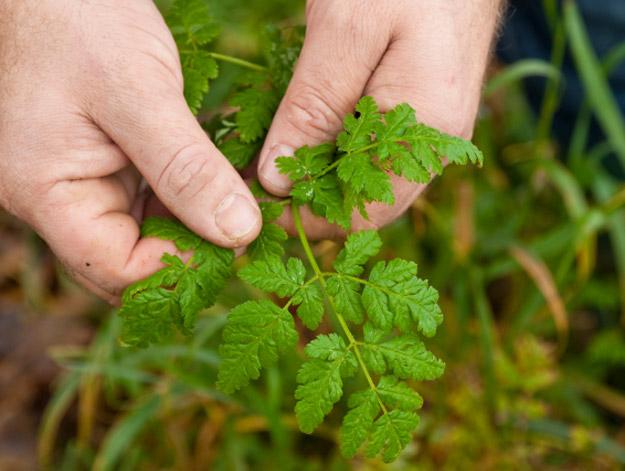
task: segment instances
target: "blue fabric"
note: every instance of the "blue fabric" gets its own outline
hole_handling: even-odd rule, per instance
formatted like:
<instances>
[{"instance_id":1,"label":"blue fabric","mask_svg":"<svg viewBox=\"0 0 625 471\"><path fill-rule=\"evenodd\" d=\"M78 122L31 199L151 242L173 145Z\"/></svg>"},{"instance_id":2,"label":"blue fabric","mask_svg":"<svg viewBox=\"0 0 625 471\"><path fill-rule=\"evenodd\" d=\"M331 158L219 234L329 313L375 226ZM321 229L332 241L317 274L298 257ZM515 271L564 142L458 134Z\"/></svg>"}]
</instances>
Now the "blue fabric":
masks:
<instances>
[{"instance_id":1,"label":"blue fabric","mask_svg":"<svg viewBox=\"0 0 625 471\"><path fill-rule=\"evenodd\" d=\"M505 62L509 63L522 59L531 58L550 59L552 38L540 0L510 0L502 35L497 48L498 56ZM576 0L594 48L600 58L606 55L612 48L625 41L625 0ZM584 96L583 88L571 58L567 56L563 70L566 80L566 86L561 104L554 121L554 134L565 147L568 143L575 120ZM625 64L621 64L610 76L610 83L621 109L625 115ZM530 102L535 109L539 108L545 88L545 79L528 79L525 85ZM591 145L605 139L599 127L594 122L591 137ZM615 168L619 165L612 161L610 167Z\"/></svg>"}]
</instances>

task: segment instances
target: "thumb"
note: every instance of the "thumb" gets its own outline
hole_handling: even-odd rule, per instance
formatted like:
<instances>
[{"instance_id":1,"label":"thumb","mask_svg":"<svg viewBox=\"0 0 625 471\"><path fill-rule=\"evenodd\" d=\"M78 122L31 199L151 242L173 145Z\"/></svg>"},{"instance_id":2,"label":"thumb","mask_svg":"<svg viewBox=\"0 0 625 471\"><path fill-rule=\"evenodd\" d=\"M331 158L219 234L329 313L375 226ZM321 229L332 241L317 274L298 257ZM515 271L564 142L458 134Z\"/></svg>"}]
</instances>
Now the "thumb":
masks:
<instances>
[{"instance_id":1,"label":"thumb","mask_svg":"<svg viewBox=\"0 0 625 471\"><path fill-rule=\"evenodd\" d=\"M141 90L136 90L117 100L106 100L105 108L95 118L97 123L125 153L145 178L162 203L188 227L204 238L224 247L239 247L248 244L257 237L261 226L261 217L259 209L251 193L237 172L212 143L188 108L180 88L162 85Z\"/></svg>"},{"instance_id":2,"label":"thumb","mask_svg":"<svg viewBox=\"0 0 625 471\"><path fill-rule=\"evenodd\" d=\"M387 33L371 22L353 20L353 13L347 4L352 2L311 3L307 15L307 31L304 45L291 82L275 116L260 155L258 173L260 182L270 192L278 196L287 196L291 186L288 177L279 173L275 165L276 157L293 155L294 150L305 145L314 145L327 141L333 141L342 127L343 116L353 111L355 105L362 95L371 73L382 56L388 43Z\"/></svg>"}]
</instances>

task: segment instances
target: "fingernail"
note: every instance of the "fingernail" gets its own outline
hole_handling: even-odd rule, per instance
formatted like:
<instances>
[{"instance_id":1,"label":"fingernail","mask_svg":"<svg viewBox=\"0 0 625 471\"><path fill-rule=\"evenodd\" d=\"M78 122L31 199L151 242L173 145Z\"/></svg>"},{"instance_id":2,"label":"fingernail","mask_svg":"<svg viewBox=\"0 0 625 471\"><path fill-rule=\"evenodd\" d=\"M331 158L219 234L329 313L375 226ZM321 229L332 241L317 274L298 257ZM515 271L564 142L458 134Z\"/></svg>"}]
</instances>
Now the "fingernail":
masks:
<instances>
[{"instance_id":1,"label":"fingernail","mask_svg":"<svg viewBox=\"0 0 625 471\"><path fill-rule=\"evenodd\" d=\"M274 146L269 150L267 158L261 170L264 180L271 185L277 190L288 192L290 190L291 184L289 178L285 175L280 173L274 161L279 157L290 157L294 155L294 149L288 145L279 144Z\"/></svg>"},{"instance_id":2,"label":"fingernail","mask_svg":"<svg viewBox=\"0 0 625 471\"><path fill-rule=\"evenodd\" d=\"M227 196L218 207L215 214L215 223L224 235L231 241L236 241L243 238L258 227L260 220L260 211L247 198L242 195L234 193Z\"/></svg>"}]
</instances>

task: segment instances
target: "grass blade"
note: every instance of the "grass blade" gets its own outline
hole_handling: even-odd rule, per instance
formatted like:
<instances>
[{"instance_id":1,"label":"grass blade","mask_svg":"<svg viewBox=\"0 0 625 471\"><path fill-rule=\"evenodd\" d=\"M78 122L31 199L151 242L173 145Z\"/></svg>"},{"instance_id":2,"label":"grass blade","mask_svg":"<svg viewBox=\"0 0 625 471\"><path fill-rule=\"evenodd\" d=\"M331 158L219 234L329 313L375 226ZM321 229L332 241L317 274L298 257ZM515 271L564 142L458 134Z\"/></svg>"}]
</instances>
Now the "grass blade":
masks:
<instances>
[{"instance_id":1,"label":"grass blade","mask_svg":"<svg viewBox=\"0 0 625 471\"><path fill-rule=\"evenodd\" d=\"M38 462L41 469L49 469L52 465L53 461L54 445L60 424L67 411L75 398L81 381L81 375L77 372L73 372L66 376L56 390L54 395L46 407L39 432L38 447Z\"/></svg>"},{"instance_id":2,"label":"grass blade","mask_svg":"<svg viewBox=\"0 0 625 471\"><path fill-rule=\"evenodd\" d=\"M141 431L154 416L161 402L160 396L153 395L143 402L135 406L128 415L124 417L111 428L94 463L94 471L106 471L114 469L120 458Z\"/></svg>"},{"instance_id":3,"label":"grass blade","mask_svg":"<svg viewBox=\"0 0 625 471\"><path fill-rule=\"evenodd\" d=\"M564 19L567 33L573 56L592 109L619 159L625 169L625 122L614 97L597 56L593 50L586 30L575 2L569 0L564 3Z\"/></svg>"},{"instance_id":4,"label":"grass blade","mask_svg":"<svg viewBox=\"0 0 625 471\"><path fill-rule=\"evenodd\" d=\"M491 79L486 86L484 90L484 96L489 97L501 89L529 77L544 77L557 82L562 82L562 75L559 69L550 63L539 59L526 59L518 62L506 68Z\"/></svg>"}]
</instances>

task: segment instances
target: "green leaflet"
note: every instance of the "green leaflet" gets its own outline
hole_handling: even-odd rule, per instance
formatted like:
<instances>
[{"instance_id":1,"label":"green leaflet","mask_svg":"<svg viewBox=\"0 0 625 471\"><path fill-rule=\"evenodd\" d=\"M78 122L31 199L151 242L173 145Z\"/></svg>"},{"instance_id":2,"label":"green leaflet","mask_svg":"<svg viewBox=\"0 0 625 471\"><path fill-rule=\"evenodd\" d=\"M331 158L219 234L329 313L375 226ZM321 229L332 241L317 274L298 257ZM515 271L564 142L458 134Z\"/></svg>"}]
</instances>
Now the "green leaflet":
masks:
<instances>
[{"instance_id":1,"label":"green leaflet","mask_svg":"<svg viewBox=\"0 0 625 471\"><path fill-rule=\"evenodd\" d=\"M383 376L380 380L377 386L378 393L383 403L389 407L406 411L413 411L421 408L423 404L423 400L421 396L404 382L393 376Z\"/></svg>"},{"instance_id":2,"label":"green leaflet","mask_svg":"<svg viewBox=\"0 0 625 471\"><path fill-rule=\"evenodd\" d=\"M343 123L344 131L340 133L337 139L338 148L344 153L349 154L359 151L373 143L373 135L379 128L382 116L380 112L377 104L373 98L368 96L362 98L356 106L356 110L358 117L352 114L346 116Z\"/></svg>"},{"instance_id":3,"label":"green leaflet","mask_svg":"<svg viewBox=\"0 0 625 471\"><path fill-rule=\"evenodd\" d=\"M252 285L268 293L274 293L281 297L290 297L293 305L299 305L297 312L305 326L312 330L317 328L323 316L323 297L318 285L305 281L306 275L306 270L300 259L290 258L285 265L279 257L270 256L264 259L258 260L241 269L239 273L240 278Z\"/></svg>"},{"instance_id":4,"label":"green leaflet","mask_svg":"<svg viewBox=\"0 0 625 471\"><path fill-rule=\"evenodd\" d=\"M141 226L141 237L154 237L174 242L177 248L182 251L194 250L201 244L202 239L180 223L170 219L152 217L146 219Z\"/></svg>"},{"instance_id":5,"label":"green leaflet","mask_svg":"<svg viewBox=\"0 0 625 471\"><path fill-rule=\"evenodd\" d=\"M301 260L293 258L289 259L286 265L277 257L271 257L264 260L260 260L252 263L240 270L239 275L243 280L253 285L266 292L275 293L281 297L292 296L304 285L306 274L306 270Z\"/></svg>"},{"instance_id":6,"label":"green leaflet","mask_svg":"<svg viewBox=\"0 0 625 471\"><path fill-rule=\"evenodd\" d=\"M166 15L166 20L178 47L182 67L184 82L184 96L191 110L195 115L201 108L204 97L209 92L209 83L218 76L218 64L204 47L216 39L220 32L220 27L213 19L208 6L204 0L175 0Z\"/></svg>"},{"instance_id":7,"label":"green leaflet","mask_svg":"<svg viewBox=\"0 0 625 471\"><path fill-rule=\"evenodd\" d=\"M118 313L124 320L122 327L121 339L126 346L144 347L150 344L163 342L171 337L174 331L174 325L179 323L180 308L174 293L162 288L155 288L141 291L134 297L132 302L126 303Z\"/></svg>"},{"instance_id":8,"label":"green leaflet","mask_svg":"<svg viewBox=\"0 0 625 471\"><path fill-rule=\"evenodd\" d=\"M297 376L298 386L295 393L296 402L295 411L300 430L305 433L312 433L318 425L322 422L324 417L331 411L334 405L341 397L343 393L343 384L340 369L343 360L325 361L312 359L305 362L300 369Z\"/></svg>"},{"instance_id":9,"label":"green leaflet","mask_svg":"<svg viewBox=\"0 0 625 471\"><path fill-rule=\"evenodd\" d=\"M392 376L385 376L380 379L375 391L369 390L353 393L348 403L350 409L344 418L340 431L340 445L342 453L349 458L354 456L362 445L368 440L367 455L373 457L379 453L383 453L383 459L387 462L394 460L410 440L411 433L418 423L418 417L415 412L422 406L422 398L404 382ZM386 411L376 420L381 411L380 403L384 404Z\"/></svg>"},{"instance_id":10,"label":"green leaflet","mask_svg":"<svg viewBox=\"0 0 625 471\"><path fill-rule=\"evenodd\" d=\"M284 210L284 205L274 202L261 201L259 204L262 213L264 225L275 221L283 214ZM257 197L261 198L268 197L268 195L261 194Z\"/></svg>"},{"instance_id":11,"label":"green leaflet","mask_svg":"<svg viewBox=\"0 0 625 471\"><path fill-rule=\"evenodd\" d=\"M357 282L345 278L340 276L332 276L327 279L327 290L329 295L333 297L336 305L337 311L343 315L347 320L360 325L364 320L364 309L360 294L361 285Z\"/></svg>"},{"instance_id":12,"label":"green leaflet","mask_svg":"<svg viewBox=\"0 0 625 471\"><path fill-rule=\"evenodd\" d=\"M311 342L306 348L306 354L311 358L303 364L297 375L298 386L295 393L296 403L295 412L301 430L305 433L312 433L317 426L322 422L324 417L331 411L333 406L342 396L343 378L353 376L357 368L357 362L355 356L347 347L344 341L336 333L328 336L321 335Z\"/></svg>"},{"instance_id":13,"label":"green leaflet","mask_svg":"<svg viewBox=\"0 0 625 471\"><path fill-rule=\"evenodd\" d=\"M361 274L364 270L364 264L379 252L382 242L378 234L374 231L361 231L348 236L344 247L339 253L334 263L334 267L340 275L356 276ZM364 320L364 309L361 297L362 285L357 281L343 276L333 275L327 279L327 291L334 299L338 311L348 320L360 325Z\"/></svg>"},{"instance_id":14,"label":"green leaflet","mask_svg":"<svg viewBox=\"0 0 625 471\"><path fill-rule=\"evenodd\" d=\"M179 257L165 253L162 259L165 267L153 275L128 287L122 296L123 306L118 313L124 320L122 341L129 346L146 346L152 343L160 343L170 338L175 329L187 335L193 328L198 312L213 305L218 295L231 275L231 267L234 260L233 252L204 241L177 222L169 219L149 218L143 223L142 232L143 237L155 237L172 241L180 251L194 251L188 263L184 263Z\"/></svg>"},{"instance_id":15,"label":"green leaflet","mask_svg":"<svg viewBox=\"0 0 625 471\"><path fill-rule=\"evenodd\" d=\"M273 257L281 257L284 253L284 244L289 237L284 229L273 222L283 213L284 206L276 203L266 202L261 202L260 206L263 217L263 226L260 234L255 241L252 242L248 248L247 252L252 260L261 260ZM263 192L255 196L259 198L265 198L269 196Z\"/></svg>"},{"instance_id":16,"label":"green leaflet","mask_svg":"<svg viewBox=\"0 0 625 471\"><path fill-rule=\"evenodd\" d=\"M438 293L432 288L428 286L427 282L416 277L417 267L413 262L397 259L386 262L378 262L370 273L369 280L362 293L363 304L368 311L372 321L378 328L389 331L394 325L404 332L410 332L414 323L427 338L433 336L443 319L442 313L438 304Z\"/></svg>"},{"instance_id":17,"label":"green leaflet","mask_svg":"<svg viewBox=\"0 0 625 471\"><path fill-rule=\"evenodd\" d=\"M419 154L426 167L433 171L440 174L442 171L441 158L446 157L450 163L464 165L468 163L477 164L481 165L483 158L482 153L469 141L453 136L448 135L422 124L419 124L410 128L403 137L412 146L414 154Z\"/></svg>"},{"instance_id":18,"label":"green leaflet","mask_svg":"<svg viewBox=\"0 0 625 471\"><path fill-rule=\"evenodd\" d=\"M442 133L417 121L414 109L407 104L401 104L384 114L380 112L376 103L371 97L363 97L356 106L356 114L346 116L343 125L344 129L338 136L334 152L304 164L304 154L310 154L310 149L306 148L301 155L280 158L279 169L295 182L290 195L301 204L308 204L314 213L349 230L351 226L351 217L355 209L367 218L366 204L374 202L393 204L394 198L389 173L394 173L416 183L428 183L433 174L441 174L443 167L443 158L454 164L482 163L483 155L471 142Z\"/></svg>"},{"instance_id":19,"label":"green leaflet","mask_svg":"<svg viewBox=\"0 0 625 471\"><path fill-rule=\"evenodd\" d=\"M395 202L391 180L388 174L375 163L368 154L362 153L349 154L340 160L337 170L337 175L339 179L350 187L350 190L360 195L368 202L376 201L391 205Z\"/></svg>"},{"instance_id":20,"label":"green leaflet","mask_svg":"<svg viewBox=\"0 0 625 471\"><path fill-rule=\"evenodd\" d=\"M291 315L285 310L266 300L259 301L249 301L234 308L228 316L228 322L223 333L223 342L220 348L220 355L222 359L219 371L217 387L225 393L232 393L244 386L250 381L259 377L261 368L276 363L279 353L293 347L298 337Z\"/></svg>"},{"instance_id":21,"label":"green leaflet","mask_svg":"<svg viewBox=\"0 0 625 471\"><path fill-rule=\"evenodd\" d=\"M252 260L265 259L274 256L280 256L284 254L284 244L288 238L286 231L276 224L270 223L264 225L259 236L248 248L248 253Z\"/></svg>"},{"instance_id":22,"label":"green leaflet","mask_svg":"<svg viewBox=\"0 0 625 471\"><path fill-rule=\"evenodd\" d=\"M408 129L414 127L417 123L415 112L411 106L405 103L397 105L394 109L388 111L385 115L385 125L378 125L376 129L376 135L378 143L378 150L379 156L382 160L392 155L399 144L399 139L403 137Z\"/></svg>"},{"instance_id":23,"label":"green leaflet","mask_svg":"<svg viewBox=\"0 0 625 471\"><path fill-rule=\"evenodd\" d=\"M216 79L219 73L219 68L217 62L209 54L204 51L199 51L186 54L181 54L181 60L186 65L183 73L184 89L184 97L192 113L197 114L202 107L204 96L208 93L210 81Z\"/></svg>"},{"instance_id":24,"label":"green leaflet","mask_svg":"<svg viewBox=\"0 0 625 471\"><path fill-rule=\"evenodd\" d=\"M363 353L367 364L375 373L383 374L389 371L400 379L411 379L419 381L436 379L444 373L445 364L426 349L425 345L414 335L402 335L380 343L364 343Z\"/></svg>"},{"instance_id":25,"label":"green leaflet","mask_svg":"<svg viewBox=\"0 0 625 471\"><path fill-rule=\"evenodd\" d=\"M230 102L234 106L239 107L239 111L236 113L235 118L240 140L244 143L249 144L257 141L263 137L271 124L272 119L279 103L279 97L274 93L267 93L268 90L255 86L241 91L234 95Z\"/></svg>"},{"instance_id":26,"label":"green leaflet","mask_svg":"<svg viewBox=\"0 0 625 471\"><path fill-rule=\"evenodd\" d=\"M232 116L226 116L222 119L224 127L215 134L215 140L219 148L237 169L244 169L250 164L260 149L278 106L289 82L303 43L303 31L300 27L281 30L277 28L268 28L265 35L265 42L263 50L267 66L265 71L256 71L243 75L228 103L237 109ZM266 234L273 243L277 233L274 227L272 234Z\"/></svg>"},{"instance_id":27,"label":"green leaflet","mask_svg":"<svg viewBox=\"0 0 625 471\"><path fill-rule=\"evenodd\" d=\"M311 330L317 329L322 320L324 313L324 304L323 295L318 285L319 284L308 284L303 286L293 297L293 304L298 305L297 312L298 316L306 327Z\"/></svg>"},{"instance_id":28,"label":"green leaflet","mask_svg":"<svg viewBox=\"0 0 625 471\"><path fill-rule=\"evenodd\" d=\"M419 418L416 413L397 410L393 410L379 418L374 424L369 443L367 448L366 455L371 458L381 453L384 462L390 462L395 460L411 440L412 433L419 423Z\"/></svg>"},{"instance_id":29,"label":"green leaflet","mask_svg":"<svg viewBox=\"0 0 625 471\"><path fill-rule=\"evenodd\" d=\"M219 145L219 149L229 161L235 169L244 169L248 167L261 149L261 143L258 141L244 143L240 137L231 137L231 138L223 142Z\"/></svg>"},{"instance_id":30,"label":"green leaflet","mask_svg":"<svg viewBox=\"0 0 625 471\"><path fill-rule=\"evenodd\" d=\"M364 270L363 266L368 260L378 254L382 246L382 241L376 231L369 230L354 233L348 236L343 249L339 253L334 263L334 267L336 271L342 274L357 276L361 274Z\"/></svg>"},{"instance_id":31,"label":"green leaflet","mask_svg":"<svg viewBox=\"0 0 625 471\"><path fill-rule=\"evenodd\" d=\"M338 178L334 174L329 174L315 181L316 185L313 199L311 205L313 212L318 215L326 218L328 222L336 224L346 229L351 227L352 211L353 208L348 198L341 194L343 187Z\"/></svg>"},{"instance_id":32,"label":"green leaflet","mask_svg":"<svg viewBox=\"0 0 625 471\"><path fill-rule=\"evenodd\" d=\"M272 85L280 97L284 95L289 84L304 41L305 27L301 26L297 26L285 28L279 28L275 26L269 26L265 28L263 51L272 81Z\"/></svg>"},{"instance_id":33,"label":"green leaflet","mask_svg":"<svg viewBox=\"0 0 625 471\"><path fill-rule=\"evenodd\" d=\"M359 449L369 436L375 420L379 413L380 407L375 393L372 389L352 394L349 400L348 405L350 409L344 417L340 432L340 445L342 454L349 459L355 456Z\"/></svg>"},{"instance_id":34,"label":"green leaflet","mask_svg":"<svg viewBox=\"0 0 625 471\"><path fill-rule=\"evenodd\" d=\"M335 150L333 144L322 144L314 147L305 146L295 151L294 156L285 156L276 158L276 164L281 173L288 175L291 180L299 180L308 177L316 177L331 163L333 154Z\"/></svg>"},{"instance_id":35,"label":"green leaflet","mask_svg":"<svg viewBox=\"0 0 625 471\"><path fill-rule=\"evenodd\" d=\"M190 45L203 46L213 41L218 35L221 28L214 20L209 10L207 2L203 0L174 0L166 15L167 22L170 29L179 46Z\"/></svg>"},{"instance_id":36,"label":"green leaflet","mask_svg":"<svg viewBox=\"0 0 625 471\"><path fill-rule=\"evenodd\" d=\"M129 303L141 292L162 287L160 286L169 287L175 285L180 277L180 273L184 268L184 263L176 256L168 254L164 254L161 260L166 266L152 276L137 282L129 286L124 292L122 300L124 304Z\"/></svg>"}]
</instances>

